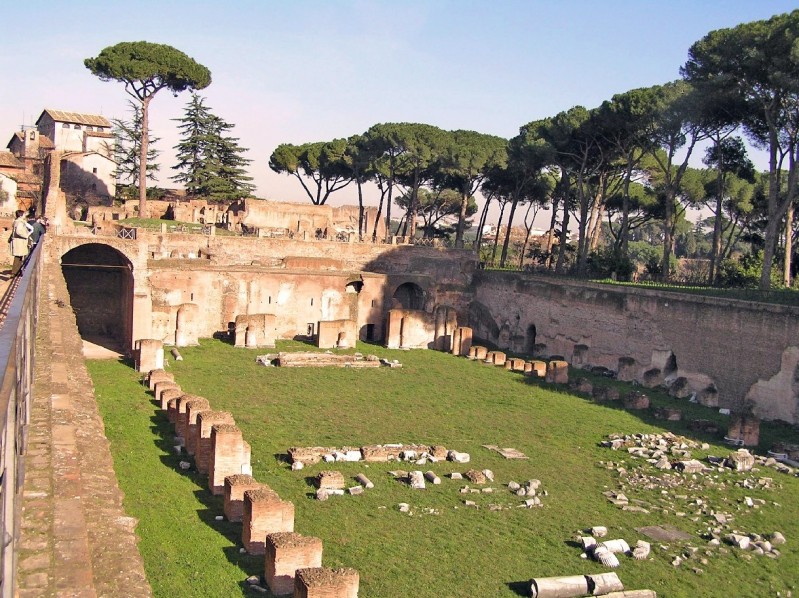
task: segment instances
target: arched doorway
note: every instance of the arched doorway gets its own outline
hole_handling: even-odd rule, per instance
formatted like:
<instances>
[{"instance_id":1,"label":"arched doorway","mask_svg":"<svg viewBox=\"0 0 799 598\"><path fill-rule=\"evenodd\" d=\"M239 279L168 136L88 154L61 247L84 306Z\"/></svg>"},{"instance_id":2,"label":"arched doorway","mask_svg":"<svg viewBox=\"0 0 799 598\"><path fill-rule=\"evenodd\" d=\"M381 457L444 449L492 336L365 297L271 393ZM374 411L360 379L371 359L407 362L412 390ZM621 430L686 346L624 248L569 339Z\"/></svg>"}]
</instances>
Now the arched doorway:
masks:
<instances>
[{"instance_id":1,"label":"arched doorway","mask_svg":"<svg viewBox=\"0 0 799 598\"><path fill-rule=\"evenodd\" d=\"M395 291L393 296L401 305L403 309L414 310L420 310L424 309L425 299L425 295L423 290L418 284L407 282L400 285Z\"/></svg>"},{"instance_id":2,"label":"arched doorway","mask_svg":"<svg viewBox=\"0 0 799 598\"><path fill-rule=\"evenodd\" d=\"M535 353L536 349L535 350L537 331L535 324L530 324L527 329L526 336L525 346L526 352L532 355Z\"/></svg>"},{"instance_id":3,"label":"arched doorway","mask_svg":"<svg viewBox=\"0 0 799 598\"><path fill-rule=\"evenodd\" d=\"M114 351L126 352L131 347L132 337L133 280L131 262L120 252L107 244L91 243L79 246L65 253L61 259L62 269L81 338Z\"/></svg>"}]
</instances>

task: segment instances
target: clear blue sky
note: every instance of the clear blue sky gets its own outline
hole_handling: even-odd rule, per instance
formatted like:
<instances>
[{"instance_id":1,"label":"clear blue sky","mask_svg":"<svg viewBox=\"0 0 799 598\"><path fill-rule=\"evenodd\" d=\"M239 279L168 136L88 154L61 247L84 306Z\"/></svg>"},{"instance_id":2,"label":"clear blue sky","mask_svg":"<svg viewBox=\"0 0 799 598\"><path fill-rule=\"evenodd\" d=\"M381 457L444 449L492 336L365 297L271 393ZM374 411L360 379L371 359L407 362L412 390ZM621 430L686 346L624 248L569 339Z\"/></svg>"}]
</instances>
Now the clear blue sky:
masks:
<instances>
[{"instance_id":1,"label":"clear blue sky","mask_svg":"<svg viewBox=\"0 0 799 598\"><path fill-rule=\"evenodd\" d=\"M579 104L592 108L616 93L675 79L691 44L710 31L796 9L796 3L785 0L550 0L442 0L148 1L76 0L71 2L28 0L4 5L2 47L0 55L0 128L5 144L22 124L32 124L44 108L127 117L126 98L122 84L97 80L83 65L83 60L118 42L143 40L176 46L212 70L213 84L202 92L215 113L236 125L234 132L248 152L258 196L276 200L306 201L297 180L270 172L267 159L277 144L325 140L360 133L378 122L424 122L448 129L470 129L507 137L515 135L521 125ZM151 104L151 125L160 142L162 174L170 176L176 135L174 118L179 117L188 97L161 92ZM340 199L350 202L355 194L346 189Z\"/></svg>"}]
</instances>

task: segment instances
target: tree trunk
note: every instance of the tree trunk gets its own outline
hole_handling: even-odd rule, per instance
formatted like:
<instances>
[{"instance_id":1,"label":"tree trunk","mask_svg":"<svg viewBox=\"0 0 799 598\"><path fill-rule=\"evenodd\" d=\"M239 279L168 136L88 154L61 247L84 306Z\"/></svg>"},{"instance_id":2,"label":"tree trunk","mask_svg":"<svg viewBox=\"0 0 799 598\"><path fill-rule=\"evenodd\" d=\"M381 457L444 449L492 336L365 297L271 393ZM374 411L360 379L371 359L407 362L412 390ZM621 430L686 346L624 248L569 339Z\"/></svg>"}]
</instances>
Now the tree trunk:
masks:
<instances>
[{"instance_id":1,"label":"tree trunk","mask_svg":"<svg viewBox=\"0 0 799 598\"><path fill-rule=\"evenodd\" d=\"M552 253L554 245L554 233L557 222L557 214L558 202L556 197L553 197L552 206L552 212L549 229L547 233L547 239L545 249L545 262L544 266L548 271L551 267L552 263Z\"/></svg>"},{"instance_id":2,"label":"tree trunk","mask_svg":"<svg viewBox=\"0 0 799 598\"><path fill-rule=\"evenodd\" d=\"M468 204L469 192L464 188L461 189L461 202L457 227L456 232L455 246L458 248L463 248L464 244L463 238L464 234L466 217L468 209Z\"/></svg>"},{"instance_id":3,"label":"tree trunk","mask_svg":"<svg viewBox=\"0 0 799 598\"><path fill-rule=\"evenodd\" d=\"M416 227L416 218L418 207L419 170L418 166L414 171L414 176L411 200L407 216L406 225L411 242L415 239Z\"/></svg>"},{"instance_id":4,"label":"tree trunk","mask_svg":"<svg viewBox=\"0 0 799 598\"><path fill-rule=\"evenodd\" d=\"M794 211L793 204L789 205L785 220L785 235L784 252L783 275L783 285L787 288L791 288L792 243L792 238Z\"/></svg>"},{"instance_id":5,"label":"tree trunk","mask_svg":"<svg viewBox=\"0 0 799 598\"><path fill-rule=\"evenodd\" d=\"M498 247L498 242L500 230L505 208L507 204L503 202L501 202L500 212L497 224L497 229L495 235L492 252L491 263L493 265L495 264L497 247Z\"/></svg>"},{"instance_id":6,"label":"tree trunk","mask_svg":"<svg viewBox=\"0 0 799 598\"><path fill-rule=\"evenodd\" d=\"M661 265L661 280L668 281L670 274L670 260L673 241L673 236L672 232L673 228L674 213L674 200L670 191L666 192L663 229L664 238L663 245L663 253Z\"/></svg>"},{"instance_id":7,"label":"tree trunk","mask_svg":"<svg viewBox=\"0 0 799 598\"><path fill-rule=\"evenodd\" d=\"M359 175L357 179L358 197L359 212L358 231L358 235L359 241L363 241L364 217L364 209L362 189L362 183Z\"/></svg>"},{"instance_id":8,"label":"tree trunk","mask_svg":"<svg viewBox=\"0 0 799 598\"><path fill-rule=\"evenodd\" d=\"M487 217L487 215L491 201L491 195L485 197L485 203L482 210L477 233L475 248L479 250L482 242L483 230Z\"/></svg>"},{"instance_id":9,"label":"tree trunk","mask_svg":"<svg viewBox=\"0 0 799 598\"><path fill-rule=\"evenodd\" d=\"M148 216L147 211L147 185L146 181L147 175L147 161L149 137L148 122L149 110L149 106L152 96L148 96L141 100L142 106L141 138L140 145L138 183L139 181L139 218L145 218Z\"/></svg>"},{"instance_id":10,"label":"tree trunk","mask_svg":"<svg viewBox=\"0 0 799 598\"><path fill-rule=\"evenodd\" d=\"M388 192L387 204L386 209L386 242L390 244L391 238L391 207L392 201L393 181L389 181Z\"/></svg>"},{"instance_id":11,"label":"tree trunk","mask_svg":"<svg viewBox=\"0 0 799 598\"><path fill-rule=\"evenodd\" d=\"M633 164L632 155L628 154L627 166L623 186L622 212L621 221L621 225L619 231L619 244L621 256L625 258L630 254L628 250L629 236L629 212L630 206L629 195L630 181L632 176Z\"/></svg>"},{"instance_id":12,"label":"tree trunk","mask_svg":"<svg viewBox=\"0 0 799 598\"><path fill-rule=\"evenodd\" d=\"M506 262L512 226L516 208L518 204L518 195L515 194L512 202L504 241L500 261L500 267L504 268Z\"/></svg>"}]
</instances>

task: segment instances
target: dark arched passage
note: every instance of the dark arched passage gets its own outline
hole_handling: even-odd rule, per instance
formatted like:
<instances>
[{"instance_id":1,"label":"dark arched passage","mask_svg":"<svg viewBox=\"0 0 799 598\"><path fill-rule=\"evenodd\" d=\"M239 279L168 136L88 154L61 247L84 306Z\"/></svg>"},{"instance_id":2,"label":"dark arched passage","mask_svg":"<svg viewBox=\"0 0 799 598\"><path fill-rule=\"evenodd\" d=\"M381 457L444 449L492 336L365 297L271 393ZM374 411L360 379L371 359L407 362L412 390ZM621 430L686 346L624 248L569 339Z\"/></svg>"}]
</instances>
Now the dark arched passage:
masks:
<instances>
[{"instance_id":1,"label":"dark arched passage","mask_svg":"<svg viewBox=\"0 0 799 598\"><path fill-rule=\"evenodd\" d=\"M393 298L397 300L401 305L403 309L418 310L424 309L425 301L425 295L423 289L418 285L407 281L399 286L394 293Z\"/></svg>"},{"instance_id":2,"label":"dark arched passage","mask_svg":"<svg viewBox=\"0 0 799 598\"><path fill-rule=\"evenodd\" d=\"M131 346L132 324L133 289L132 263L120 252L107 244L91 243L79 246L65 253L60 260L81 337L94 343L111 349L125 351Z\"/></svg>"}]
</instances>

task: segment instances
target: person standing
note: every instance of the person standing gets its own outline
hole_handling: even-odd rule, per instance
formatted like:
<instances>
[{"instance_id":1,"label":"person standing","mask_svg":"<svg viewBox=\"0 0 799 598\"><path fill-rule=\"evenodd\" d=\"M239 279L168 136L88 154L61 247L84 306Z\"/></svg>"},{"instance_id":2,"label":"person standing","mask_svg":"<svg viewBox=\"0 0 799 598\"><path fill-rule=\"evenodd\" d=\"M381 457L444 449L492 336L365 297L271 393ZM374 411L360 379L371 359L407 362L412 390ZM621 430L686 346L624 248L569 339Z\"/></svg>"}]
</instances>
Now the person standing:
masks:
<instances>
[{"instance_id":1,"label":"person standing","mask_svg":"<svg viewBox=\"0 0 799 598\"><path fill-rule=\"evenodd\" d=\"M30 242L29 244L31 248L36 245L39 241L41 237L46 231L46 226L45 217L40 216L37 217L32 226L32 230L30 236Z\"/></svg>"},{"instance_id":2,"label":"person standing","mask_svg":"<svg viewBox=\"0 0 799 598\"><path fill-rule=\"evenodd\" d=\"M17 210L15 213L15 219L12 225L12 230L10 239L11 249L11 253L13 257L12 276L18 275L21 271L24 260L28 253L28 242L31 232L31 227L27 222L24 210Z\"/></svg>"}]
</instances>

